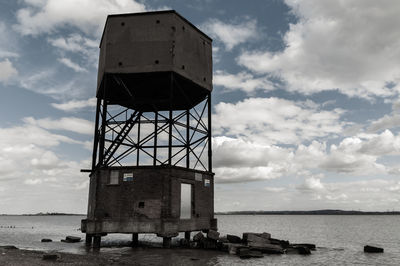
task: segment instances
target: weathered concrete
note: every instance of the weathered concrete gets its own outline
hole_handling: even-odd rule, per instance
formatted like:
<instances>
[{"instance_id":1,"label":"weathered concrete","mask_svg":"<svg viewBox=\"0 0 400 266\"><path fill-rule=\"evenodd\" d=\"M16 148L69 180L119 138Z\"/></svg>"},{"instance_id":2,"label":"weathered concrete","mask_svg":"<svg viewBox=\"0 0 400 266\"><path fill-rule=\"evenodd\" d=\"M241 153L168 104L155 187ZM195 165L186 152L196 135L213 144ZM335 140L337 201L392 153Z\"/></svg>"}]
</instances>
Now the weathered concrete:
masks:
<instances>
[{"instance_id":1,"label":"weathered concrete","mask_svg":"<svg viewBox=\"0 0 400 266\"><path fill-rule=\"evenodd\" d=\"M213 175L207 172L201 172L202 180L195 180L195 174L200 175L198 171L177 167L169 167L161 166L151 167L144 166L140 167L115 167L99 170L91 176L90 184L88 218L82 221L81 231L92 235L106 233L154 233L162 237L175 237L180 232L185 232L214 229L215 223L213 209ZM180 189L182 183L193 185L193 204L192 215L190 219L180 219ZM111 172L117 172L119 177L118 184L109 185ZM123 176L128 173L133 173L133 181L123 181ZM204 179L210 180L210 186L204 186Z\"/></svg>"}]
</instances>

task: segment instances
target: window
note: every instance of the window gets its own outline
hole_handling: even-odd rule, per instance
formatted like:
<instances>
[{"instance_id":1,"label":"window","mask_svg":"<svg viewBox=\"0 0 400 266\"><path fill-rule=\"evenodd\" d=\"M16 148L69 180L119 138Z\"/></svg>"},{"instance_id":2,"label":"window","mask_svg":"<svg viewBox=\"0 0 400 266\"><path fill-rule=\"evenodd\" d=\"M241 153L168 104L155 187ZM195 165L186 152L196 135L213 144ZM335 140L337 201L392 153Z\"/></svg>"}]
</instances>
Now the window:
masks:
<instances>
[{"instance_id":1,"label":"window","mask_svg":"<svg viewBox=\"0 0 400 266\"><path fill-rule=\"evenodd\" d=\"M208 179L204 179L204 186L206 187L210 187L210 180Z\"/></svg>"},{"instance_id":2,"label":"window","mask_svg":"<svg viewBox=\"0 0 400 266\"><path fill-rule=\"evenodd\" d=\"M118 185L119 183L119 171L111 171L110 174L109 180L109 184L114 185Z\"/></svg>"},{"instance_id":3,"label":"window","mask_svg":"<svg viewBox=\"0 0 400 266\"><path fill-rule=\"evenodd\" d=\"M123 177L123 181L127 182L128 181L133 181L133 173L124 173Z\"/></svg>"}]
</instances>

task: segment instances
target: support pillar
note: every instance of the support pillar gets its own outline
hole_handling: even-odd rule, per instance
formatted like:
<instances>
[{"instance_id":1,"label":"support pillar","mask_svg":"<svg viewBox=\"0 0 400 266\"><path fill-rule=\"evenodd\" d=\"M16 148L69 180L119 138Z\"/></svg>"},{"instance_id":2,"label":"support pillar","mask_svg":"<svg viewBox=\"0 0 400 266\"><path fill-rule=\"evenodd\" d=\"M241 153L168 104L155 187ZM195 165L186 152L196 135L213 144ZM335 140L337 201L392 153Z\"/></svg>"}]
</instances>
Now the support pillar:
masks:
<instances>
[{"instance_id":1,"label":"support pillar","mask_svg":"<svg viewBox=\"0 0 400 266\"><path fill-rule=\"evenodd\" d=\"M91 246L92 245L93 237L91 234L86 234L85 239L85 243L87 246Z\"/></svg>"},{"instance_id":2,"label":"support pillar","mask_svg":"<svg viewBox=\"0 0 400 266\"><path fill-rule=\"evenodd\" d=\"M185 239L189 241L190 241L190 236L191 232L190 231L186 231L188 232L185 232Z\"/></svg>"},{"instance_id":3,"label":"support pillar","mask_svg":"<svg viewBox=\"0 0 400 266\"><path fill-rule=\"evenodd\" d=\"M138 233L133 233L132 236L132 245L131 243L132 247L138 246Z\"/></svg>"},{"instance_id":4,"label":"support pillar","mask_svg":"<svg viewBox=\"0 0 400 266\"><path fill-rule=\"evenodd\" d=\"M171 237L163 237L163 247L166 248L170 248L171 244Z\"/></svg>"},{"instance_id":5,"label":"support pillar","mask_svg":"<svg viewBox=\"0 0 400 266\"><path fill-rule=\"evenodd\" d=\"M101 236L94 236L93 239L93 248L95 248L99 249L101 244Z\"/></svg>"}]
</instances>

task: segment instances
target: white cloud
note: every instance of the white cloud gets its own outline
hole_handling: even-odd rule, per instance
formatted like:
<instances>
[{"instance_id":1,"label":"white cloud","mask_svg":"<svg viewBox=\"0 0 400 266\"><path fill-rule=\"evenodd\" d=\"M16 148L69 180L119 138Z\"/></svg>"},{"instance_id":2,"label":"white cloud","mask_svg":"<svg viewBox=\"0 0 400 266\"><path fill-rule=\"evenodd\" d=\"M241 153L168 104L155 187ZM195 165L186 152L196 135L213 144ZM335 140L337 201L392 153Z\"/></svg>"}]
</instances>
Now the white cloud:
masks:
<instances>
[{"instance_id":1,"label":"white cloud","mask_svg":"<svg viewBox=\"0 0 400 266\"><path fill-rule=\"evenodd\" d=\"M236 46L249 40L254 39L258 37L257 26L256 20L252 20L247 18L242 22L236 23L234 22L230 24L221 21L217 19L211 19L205 23L201 27L205 33L209 34L212 38L216 38L222 42L223 42L227 50L230 50Z\"/></svg>"},{"instance_id":2,"label":"white cloud","mask_svg":"<svg viewBox=\"0 0 400 266\"><path fill-rule=\"evenodd\" d=\"M57 48L63 56L66 52L70 53L77 54L84 59L80 61L86 62L87 67L97 67L98 59L98 48L99 40L91 39L75 33L76 34L71 34L67 37L49 38L48 41L51 45ZM65 58L61 58L66 62L61 62L68 66L71 65L71 62L66 61ZM77 69L79 73L80 67L79 65Z\"/></svg>"},{"instance_id":3,"label":"white cloud","mask_svg":"<svg viewBox=\"0 0 400 266\"><path fill-rule=\"evenodd\" d=\"M321 137L334 136L342 132L345 123L339 120L344 111L338 108L331 111L321 110L319 106L311 101L303 102L296 102L273 97L271 98L249 98L237 103L219 103L215 106L214 125L214 130L217 134L222 135L238 137L258 143L277 144L275 143L292 144L298 144L305 140L310 140Z\"/></svg>"},{"instance_id":4,"label":"white cloud","mask_svg":"<svg viewBox=\"0 0 400 266\"><path fill-rule=\"evenodd\" d=\"M96 106L97 102L96 98L91 98L87 100L74 100L62 103L53 103L51 104L54 108L68 112L72 112L80 110L86 108L88 108Z\"/></svg>"},{"instance_id":5,"label":"white cloud","mask_svg":"<svg viewBox=\"0 0 400 266\"><path fill-rule=\"evenodd\" d=\"M13 64L7 59L3 60L5 61L0 61L0 82L4 82L8 80L12 77L16 75L17 75L18 71L14 68Z\"/></svg>"},{"instance_id":6,"label":"white cloud","mask_svg":"<svg viewBox=\"0 0 400 266\"><path fill-rule=\"evenodd\" d=\"M0 196L0 203L11 201L7 204L2 205L2 213L32 213L42 211L65 211L74 212L79 211L83 213L86 208L87 193L82 191L82 189L87 189L87 175L80 173L80 169L88 167L89 163L87 160L83 161L65 159L66 154L56 152L59 145L78 144L77 147L81 147L85 145L83 141L78 141L62 135L52 133L44 129L26 122L25 124L6 128L0 128L0 180L4 189Z\"/></svg>"},{"instance_id":7,"label":"white cloud","mask_svg":"<svg viewBox=\"0 0 400 266\"><path fill-rule=\"evenodd\" d=\"M325 186L321 183L320 179L314 177L310 177L310 178L305 179L304 183L296 188L300 189L298 190L311 191L321 191L325 190Z\"/></svg>"},{"instance_id":8,"label":"white cloud","mask_svg":"<svg viewBox=\"0 0 400 266\"><path fill-rule=\"evenodd\" d=\"M400 67L397 60L400 56L400 33L397 27L400 23L400 2L396 1L351 0L347 1L333 1L328 3L319 0L305 1L286 0L286 2L298 19L297 23L291 24L283 39L286 45L284 51L272 52L267 50L245 51L238 59L238 63L258 73L265 73L279 77L286 83L288 90L308 94L326 90L336 89L349 96L369 98L376 96L386 97L397 94L399 90L400 74ZM387 84L396 85L392 88Z\"/></svg>"},{"instance_id":9,"label":"white cloud","mask_svg":"<svg viewBox=\"0 0 400 266\"><path fill-rule=\"evenodd\" d=\"M246 72L242 72L235 74L230 74L220 70L218 70L214 73L213 80L213 84L216 85L221 86L228 90L241 90L250 94L253 93L257 90L269 91L274 89L274 84L264 77L258 78L255 77L251 74Z\"/></svg>"},{"instance_id":10,"label":"white cloud","mask_svg":"<svg viewBox=\"0 0 400 266\"><path fill-rule=\"evenodd\" d=\"M27 117L23 119L26 123L31 125L38 126L45 129L60 130L64 130L78 133L83 134L92 135L94 131L93 123L87 120L75 117L63 117L59 119L52 119L48 118L40 119L35 119L32 117Z\"/></svg>"},{"instance_id":11,"label":"white cloud","mask_svg":"<svg viewBox=\"0 0 400 266\"><path fill-rule=\"evenodd\" d=\"M95 48L97 52L99 46L98 41L87 38L75 33L70 35L66 38L62 37L56 38L49 38L48 41L53 46L67 51L74 52L88 53L88 48Z\"/></svg>"},{"instance_id":12,"label":"white cloud","mask_svg":"<svg viewBox=\"0 0 400 266\"><path fill-rule=\"evenodd\" d=\"M69 0L65 1L51 0L35 1L25 0L25 6L17 11L17 17L18 23L15 27L22 35L35 35L43 33L48 33L56 31L59 27L71 26L77 28L87 34L96 35L100 34L108 14L142 12L146 10L145 5L132 0Z\"/></svg>"},{"instance_id":13,"label":"white cloud","mask_svg":"<svg viewBox=\"0 0 400 266\"><path fill-rule=\"evenodd\" d=\"M78 64L73 62L68 58L60 58L57 60L66 66L72 69L76 72L87 72L87 69L86 69L82 67Z\"/></svg>"}]
</instances>

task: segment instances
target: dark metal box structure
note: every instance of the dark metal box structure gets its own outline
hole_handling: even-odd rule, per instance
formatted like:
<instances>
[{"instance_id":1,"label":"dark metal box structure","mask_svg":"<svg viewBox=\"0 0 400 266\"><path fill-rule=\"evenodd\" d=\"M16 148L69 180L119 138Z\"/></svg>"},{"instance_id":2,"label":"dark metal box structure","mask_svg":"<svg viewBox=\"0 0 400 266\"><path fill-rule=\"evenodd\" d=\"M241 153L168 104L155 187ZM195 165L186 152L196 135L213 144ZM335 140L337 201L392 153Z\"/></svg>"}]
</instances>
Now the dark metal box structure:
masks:
<instances>
[{"instance_id":1,"label":"dark metal box structure","mask_svg":"<svg viewBox=\"0 0 400 266\"><path fill-rule=\"evenodd\" d=\"M173 93L174 98L172 108L176 110L194 106L204 99L208 92L212 90L212 58L211 39L177 13L168 11L162 12L141 13L124 15L110 15L107 20L100 46L100 55L98 76L97 97L104 98L134 109L151 110L150 103L157 106L158 110L166 110L170 109L169 94L166 84L171 82L169 73L174 72L174 78L178 79L186 93L190 98L191 106L183 94L175 87ZM116 81L110 80L104 92L104 76L111 73L124 76L130 92L135 95L136 101L127 101L129 94L126 90L120 90Z\"/></svg>"},{"instance_id":2,"label":"dark metal box structure","mask_svg":"<svg viewBox=\"0 0 400 266\"><path fill-rule=\"evenodd\" d=\"M130 233L137 242L138 233L154 233L164 238L164 242L168 243L172 237L183 231L190 237L190 231L217 229L217 222L214 218L214 175L212 171L211 130L212 55L211 44L212 40L176 12L172 10L165 11L115 15L108 16L100 45L100 52L97 89L96 93L97 101L92 167L90 171L90 181L88 211L87 219L82 220L81 230L87 235L86 242L90 245L94 236L94 246L100 246L101 236L111 233Z\"/></svg>"}]
</instances>

